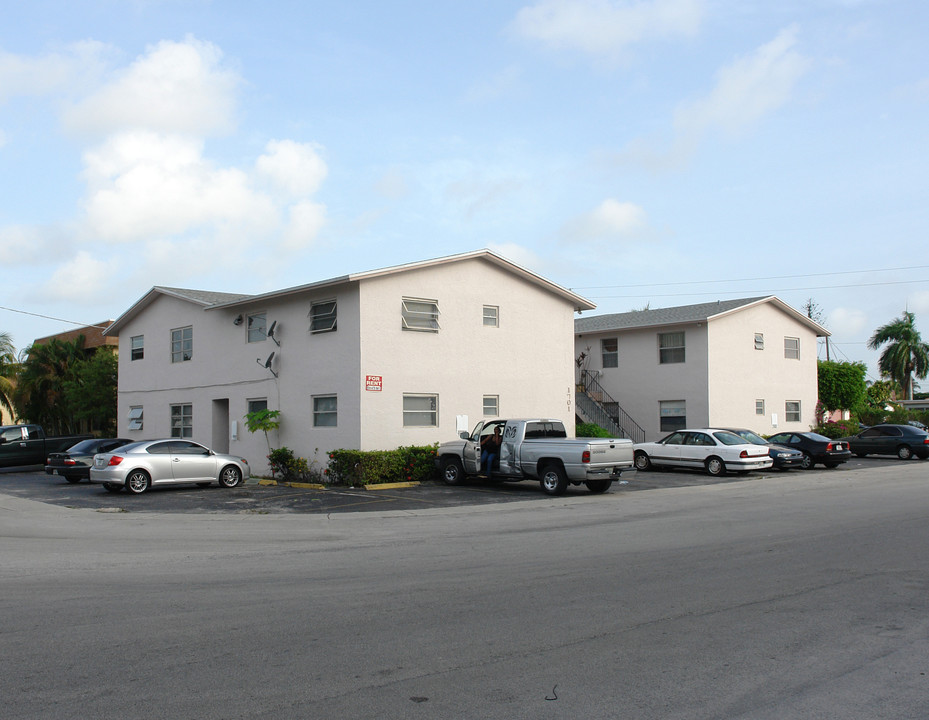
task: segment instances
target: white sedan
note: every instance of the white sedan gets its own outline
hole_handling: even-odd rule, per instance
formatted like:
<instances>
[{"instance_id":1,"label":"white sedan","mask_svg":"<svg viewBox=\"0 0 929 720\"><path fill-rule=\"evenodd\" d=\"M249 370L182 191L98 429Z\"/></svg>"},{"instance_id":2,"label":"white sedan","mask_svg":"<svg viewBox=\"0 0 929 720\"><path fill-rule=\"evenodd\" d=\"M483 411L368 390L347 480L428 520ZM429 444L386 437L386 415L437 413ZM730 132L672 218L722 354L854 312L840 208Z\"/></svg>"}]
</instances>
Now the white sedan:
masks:
<instances>
[{"instance_id":1,"label":"white sedan","mask_svg":"<svg viewBox=\"0 0 929 720\"><path fill-rule=\"evenodd\" d=\"M664 466L702 468L711 476L721 476L728 470L740 473L749 471L770 468L772 463L767 446L761 446L750 443L730 431L717 429L686 429L673 432L657 442L635 443L634 448L635 469L644 471L653 466Z\"/></svg>"}]
</instances>

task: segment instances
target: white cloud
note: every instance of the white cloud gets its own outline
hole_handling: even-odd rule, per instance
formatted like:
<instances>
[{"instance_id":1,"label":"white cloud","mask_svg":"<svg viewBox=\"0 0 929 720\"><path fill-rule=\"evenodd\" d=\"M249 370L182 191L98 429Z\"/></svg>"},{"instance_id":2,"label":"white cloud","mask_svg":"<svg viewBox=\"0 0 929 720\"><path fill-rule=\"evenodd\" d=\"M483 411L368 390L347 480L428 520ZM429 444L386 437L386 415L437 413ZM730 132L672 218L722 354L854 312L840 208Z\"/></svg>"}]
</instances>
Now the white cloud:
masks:
<instances>
[{"instance_id":1,"label":"white cloud","mask_svg":"<svg viewBox=\"0 0 929 720\"><path fill-rule=\"evenodd\" d=\"M527 269L534 269L543 266L542 258L536 253L525 246L513 243L490 243L487 248L508 260Z\"/></svg>"},{"instance_id":2,"label":"white cloud","mask_svg":"<svg viewBox=\"0 0 929 720\"><path fill-rule=\"evenodd\" d=\"M245 228L274 226L277 222L277 212L271 199L252 190L246 173L236 168L216 168L202 157L202 145L200 141L174 136L163 136L149 132L131 132L115 136L85 155L86 175L89 191L86 206L87 229L92 236L108 242L132 242L188 233L198 230L209 231L211 226L234 222Z\"/></svg>"},{"instance_id":3,"label":"white cloud","mask_svg":"<svg viewBox=\"0 0 929 720\"><path fill-rule=\"evenodd\" d=\"M718 71L716 85L706 97L680 106L675 115L675 126L680 139L697 140L708 131L717 130L736 134L788 102L796 84L809 68L809 61L794 49L797 42L797 28L791 27L782 31L771 41L760 47L752 54L738 59Z\"/></svg>"},{"instance_id":4,"label":"white cloud","mask_svg":"<svg viewBox=\"0 0 929 720\"><path fill-rule=\"evenodd\" d=\"M703 14L703 0L543 0L534 5L521 8L513 24L517 33L559 49L574 49L595 55L615 56L631 45L654 38L694 35L698 31Z\"/></svg>"},{"instance_id":5,"label":"white cloud","mask_svg":"<svg viewBox=\"0 0 929 720\"><path fill-rule=\"evenodd\" d=\"M608 198L590 212L568 221L562 230L562 236L572 242L583 242L600 240L629 241L642 238L648 234L649 230L647 215L643 208L630 202L622 202L612 198Z\"/></svg>"},{"instance_id":6,"label":"white cloud","mask_svg":"<svg viewBox=\"0 0 929 720\"><path fill-rule=\"evenodd\" d=\"M101 280L113 276L118 264L115 260L96 258L86 251L81 251L57 267L42 289L43 299L83 303L88 301L105 299L111 291L108 283Z\"/></svg>"},{"instance_id":7,"label":"white cloud","mask_svg":"<svg viewBox=\"0 0 929 720\"><path fill-rule=\"evenodd\" d=\"M325 223L326 209L324 205L308 201L302 201L290 207L289 222L284 232L283 249L293 251L305 250L310 247Z\"/></svg>"},{"instance_id":8,"label":"white cloud","mask_svg":"<svg viewBox=\"0 0 929 720\"><path fill-rule=\"evenodd\" d=\"M61 51L37 57L31 57L0 52L0 104L16 96L44 96L53 93L69 93L78 92L89 84L97 81L105 66L104 59L111 49L102 43L90 40L69 45Z\"/></svg>"},{"instance_id":9,"label":"white cloud","mask_svg":"<svg viewBox=\"0 0 929 720\"><path fill-rule=\"evenodd\" d=\"M828 314L828 319L827 326L836 340L845 341L850 338L856 338L866 326L868 319L866 313L859 309L839 307Z\"/></svg>"},{"instance_id":10,"label":"white cloud","mask_svg":"<svg viewBox=\"0 0 929 720\"><path fill-rule=\"evenodd\" d=\"M189 38L183 42L163 41L149 48L147 53L137 59L127 68L117 73L113 79L88 96L66 109L64 116L65 125L72 130L84 133L105 135L130 129L143 129L166 133L199 135L227 132L233 128L236 93L241 81L236 73L222 66L222 53L215 45Z\"/></svg>"},{"instance_id":11,"label":"white cloud","mask_svg":"<svg viewBox=\"0 0 929 720\"><path fill-rule=\"evenodd\" d=\"M278 188L296 197L302 197L316 193L327 174L328 168L314 145L286 140L280 141L272 140L267 145L265 154L259 157L256 163L256 169L259 174L267 178Z\"/></svg>"}]
</instances>

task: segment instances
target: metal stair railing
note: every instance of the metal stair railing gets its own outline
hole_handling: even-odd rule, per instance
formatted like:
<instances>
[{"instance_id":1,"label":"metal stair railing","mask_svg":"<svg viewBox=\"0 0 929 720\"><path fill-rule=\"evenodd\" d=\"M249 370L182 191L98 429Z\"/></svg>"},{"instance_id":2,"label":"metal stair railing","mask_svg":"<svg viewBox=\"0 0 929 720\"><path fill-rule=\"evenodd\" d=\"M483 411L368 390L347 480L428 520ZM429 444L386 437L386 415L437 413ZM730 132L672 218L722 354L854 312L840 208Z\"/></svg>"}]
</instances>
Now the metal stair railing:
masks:
<instances>
[{"instance_id":1,"label":"metal stair railing","mask_svg":"<svg viewBox=\"0 0 929 720\"><path fill-rule=\"evenodd\" d=\"M613 432L614 428L619 430L619 436L628 438L635 442L645 442L645 431L631 416L626 413L616 400L604 389L595 375L589 371L581 370L581 380L584 390L580 395L589 399L591 404L598 406L604 416L609 419L612 426L606 425L595 419L599 414L595 409L590 414L591 420Z\"/></svg>"}]
</instances>

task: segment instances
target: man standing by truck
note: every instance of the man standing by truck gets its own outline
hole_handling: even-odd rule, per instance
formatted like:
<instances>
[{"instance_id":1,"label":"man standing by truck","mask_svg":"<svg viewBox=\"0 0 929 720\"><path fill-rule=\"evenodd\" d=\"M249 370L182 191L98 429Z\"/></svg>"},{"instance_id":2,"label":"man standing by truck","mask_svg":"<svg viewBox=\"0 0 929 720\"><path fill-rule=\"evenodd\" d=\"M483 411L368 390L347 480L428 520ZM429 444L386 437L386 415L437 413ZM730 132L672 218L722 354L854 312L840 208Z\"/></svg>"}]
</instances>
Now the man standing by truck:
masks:
<instances>
[{"instance_id":1,"label":"man standing by truck","mask_svg":"<svg viewBox=\"0 0 929 720\"><path fill-rule=\"evenodd\" d=\"M494 429L494 434L485 436L481 442L482 451L481 466L486 468L485 474L489 477L491 476L494 461L499 458L502 441L501 428L498 424Z\"/></svg>"}]
</instances>

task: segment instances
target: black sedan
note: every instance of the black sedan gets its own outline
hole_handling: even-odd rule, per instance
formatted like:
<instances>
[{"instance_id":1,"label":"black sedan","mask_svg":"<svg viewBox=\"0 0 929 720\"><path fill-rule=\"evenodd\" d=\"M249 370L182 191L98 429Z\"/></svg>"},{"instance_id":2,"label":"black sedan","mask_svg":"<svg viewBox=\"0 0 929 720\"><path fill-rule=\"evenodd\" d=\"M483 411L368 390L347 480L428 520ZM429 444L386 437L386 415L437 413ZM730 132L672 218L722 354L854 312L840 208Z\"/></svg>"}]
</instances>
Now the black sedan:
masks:
<instances>
[{"instance_id":1,"label":"black sedan","mask_svg":"<svg viewBox=\"0 0 929 720\"><path fill-rule=\"evenodd\" d=\"M726 428L751 443L759 445L766 445L769 449L769 456L772 460L774 469L788 469L792 468L803 467L804 457L803 453L799 450L767 440L750 430L744 429L734 429Z\"/></svg>"},{"instance_id":2,"label":"black sedan","mask_svg":"<svg viewBox=\"0 0 929 720\"><path fill-rule=\"evenodd\" d=\"M133 441L126 439L118 438L86 439L74 445L64 452L52 453L47 458L45 468L46 474L53 475L57 473L71 483L78 483L82 480L89 480L90 469L93 464L94 455L98 453L106 453Z\"/></svg>"},{"instance_id":3,"label":"black sedan","mask_svg":"<svg viewBox=\"0 0 929 720\"><path fill-rule=\"evenodd\" d=\"M828 468L834 468L850 459L852 455L848 443L844 440L833 440L825 436L811 432L781 432L770 437L769 441L800 450L803 454L802 469L811 469L817 462Z\"/></svg>"},{"instance_id":4,"label":"black sedan","mask_svg":"<svg viewBox=\"0 0 929 720\"><path fill-rule=\"evenodd\" d=\"M895 455L904 461L915 456L925 460L929 455L929 433L923 429L907 424L880 424L868 428L851 437L843 438L850 446L853 453L861 458L869 454L884 455Z\"/></svg>"}]
</instances>

